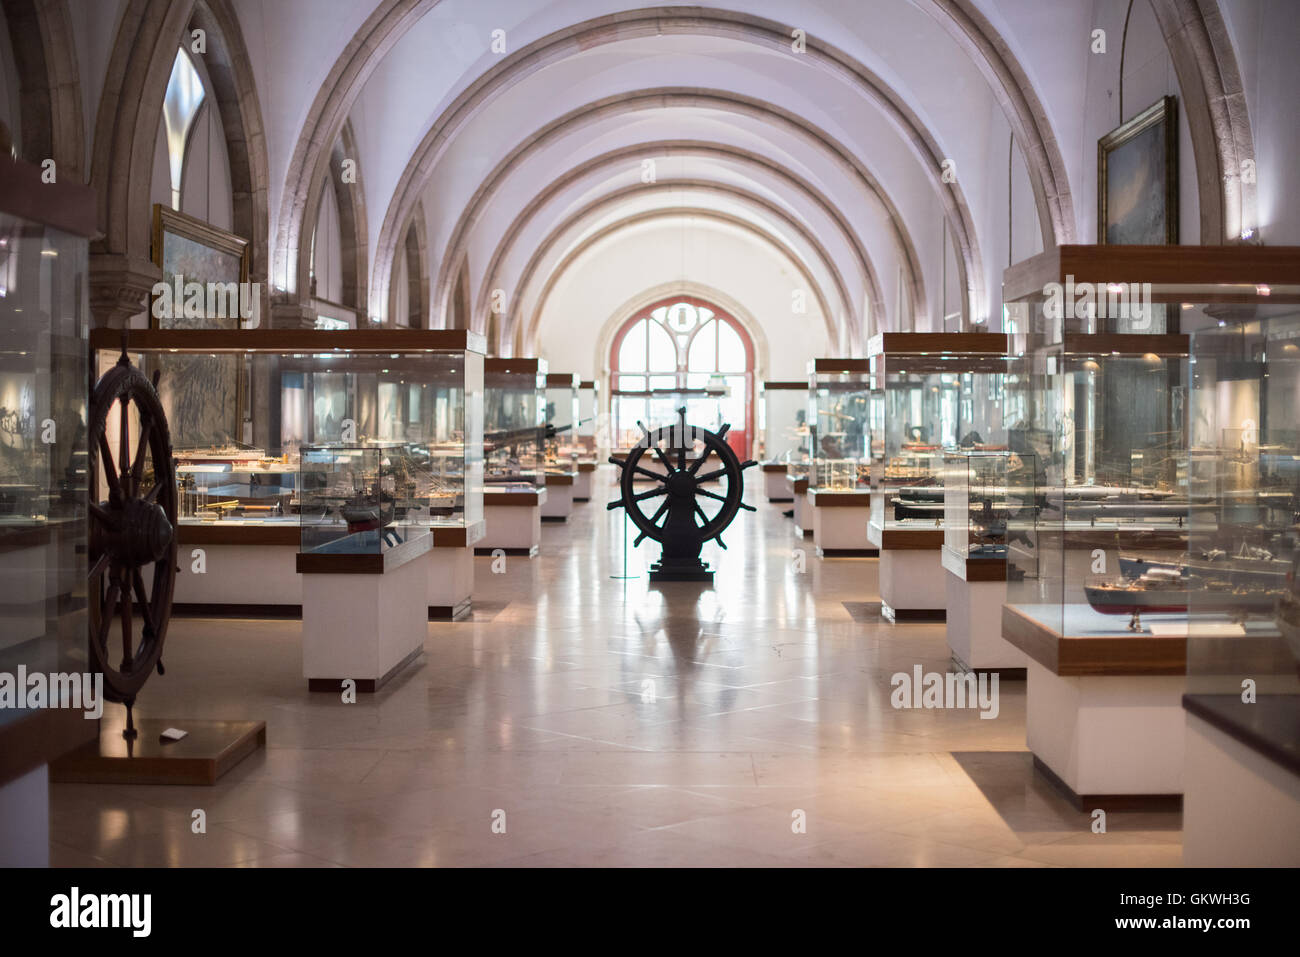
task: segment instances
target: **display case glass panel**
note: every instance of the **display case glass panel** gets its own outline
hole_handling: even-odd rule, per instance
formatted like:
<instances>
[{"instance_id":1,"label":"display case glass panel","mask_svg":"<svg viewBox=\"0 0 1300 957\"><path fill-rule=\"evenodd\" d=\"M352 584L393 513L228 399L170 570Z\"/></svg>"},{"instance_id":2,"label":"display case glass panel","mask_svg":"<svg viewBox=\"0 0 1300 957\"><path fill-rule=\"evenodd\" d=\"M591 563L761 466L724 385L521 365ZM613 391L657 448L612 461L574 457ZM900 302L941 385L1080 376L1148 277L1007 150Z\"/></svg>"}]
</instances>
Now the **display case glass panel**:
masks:
<instances>
[{"instance_id":1,"label":"display case glass panel","mask_svg":"<svg viewBox=\"0 0 1300 957\"><path fill-rule=\"evenodd\" d=\"M1189 485L1192 500L1202 507L1192 512L1188 552L1174 568L1186 589L1190 622L1188 642L1188 692L1227 695L1239 701L1245 678L1250 678L1258 695L1300 694L1300 517L1300 304L1272 303L1194 306L1182 316L1192 330Z\"/></svg>"},{"instance_id":2,"label":"display case glass panel","mask_svg":"<svg viewBox=\"0 0 1300 957\"><path fill-rule=\"evenodd\" d=\"M869 495L871 458L876 447L877 435L873 429L869 367L866 359L814 359L809 363L808 422L807 450L811 463L809 491L861 492Z\"/></svg>"},{"instance_id":3,"label":"display case glass panel","mask_svg":"<svg viewBox=\"0 0 1300 957\"><path fill-rule=\"evenodd\" d=\"M1240 391L1226 384L1249 366L1191 363L1188 332L1207 338L1232 327L1218 314L1291 302L1283 285L1269 286L1270 274L1288 268L1286 251L1231 247L1060 247L1006 271L1004 283L1016 357L1006 388L1004 407L1010 450L1034 455L1038 497L1036 522L1023 547L1009 546L1008 603L1028 618L1065 636L1181 636L1187 633L1188 606L1204 581L1237 582L1237 566L1261 555L1263 533L1233 537L1219 495L1230 485L1243 490L1261 481L1258 452L1235 432L1246 419L1257 429L1258 415L1238 415L1234 405L1251 406L1254 385ZM1249 492L1247 512L1257 508L1263 493ZM1249 604L1250 585L1241 587L1237 608ZM1189 391L1192 371L1206 384ZM1199 490L1190 476L1199 470L1205 477ZM1279 436L1288 426L1275 418Z\"/></svg>"},{"instance_id":4,"label":"display case glass panel","mask_svg":"<svg viewBox=\"0 0 1300 957\"><path fill-rule=\"evenodd\" d=\"M491 491L533 491L545 483L546 425L546 363L539 359L522 358L514 359L493 358L486 361L484 385L485 419L484 445L485 461L485 485Z\"/></svg>"},{"instance_id":5,"label":"display case glass panel","mask_svg":"<svg viewBox=\"0 0 1300 957\"><path fill-rule=\"evenodd\" d=\"M1024 545L1028 530L1033 528L1035 516L1034 503L1037 498L1032 457L1005 451L948 452L944 457L942 503L945 550L962 562L1005 562L1010 544Z\"/></svg>"},{"instance_id":6,"label":"display case glass panel","mask_svg":"<svg viewBox=\"0 0 1300 957\"><path fill-rule=\"evenodd\" d=\"M94 198L88 189L39 184L40 168L5 158L4 182L0 182L0 671L13 676L21 665L31 674L86 672L88 429L87 389L88 241L85 236L4 212L15 189L47 190L53 207L70 192L82 191L84 231L94 230ZM52 758L96 733L78 709L27 708L24 696L0 709L0 750L15 758L0 775L0 784Z\"/></svg>"},{"instance_id":7,"label":"display case glass panel","mask_svg":"<svg viewBox=\"0 0 1300 957\"><path fill-rule=\"evenodd\" d=\"M872 522L882 528L938 528L944 526L945 451L1006 449L1001 403L1008 365L1006 336L984 333L893 333L876 336L870 344L870 401L880 440L872 470L873 498Z\"/></svg>"},{"instance_id":8,"label":"display case glass panel","mask_svg":"<svg viewBox=\"0 0 1300 957\"><path fill-rule=\"evenodd\" d=\"M676 423L679 419L678 410L685 407L687 425L716 432L724 422L727 393L725 389L703 387L699 388L653 388L649 390L617 390L613 392L611 414L614 427L614 439L619 449L630 449L640 441L643 434L637 424L641 421L649 431Z\"/></svg>"},{"instance_id":9,"label":"display case glass panel","mask_svg":"<svg viewBox=\"0 0 1300 957\"><path fill-rule=\"evenodd\" d=\"M129 353L146 374L159 373L159 394L169 418L178 474L180 526L199 525L229 529L268 525L297 526L301 510L302 448L403 448L402 460L426 479L419 484L426 506L410 513L429 525L474 525L483 519L482 395L483 357L478 351L449 347L452 340L469 342L464 333L277 330L220 331L142 330L131 334ZM107 329L91 334L100 371L115 362L119 350L103 345L114 337Z\"/></svg>"},{"instance_id":10,"label":"display case glass panel","mask_svg":"<svg viewBox=\"0 0 1300 957\"><path fill-rule=\"evenodd\" d=\"M582 380L579 385L578 398L579 396L578 421L576 429L578 445L588 454L594 454L596 450L599 419L601 412L599 382L591 380Z\"/></svg>"},{"instance_id":11,"label":"display case glass panel","mask_svg":"<svg viewBox=\"0 0 1300 957\"><path fill-rule=\"evenodd\" d=\"M572 472L583 450L577 432L579 421L579 377L575 374L548 373L546 377L545 401L547 431L546 448L546 467L548 471Z\"/></svg>"},{"instance_id":12,"label":"display case glass panel","mask_svg":"<svg viewBox=\"0 0 1300 957\"><path fill-rule=\"evenodd\" d=\"M764 383L762 399L763 462L786 462L791 454L807 448L809 440L808 413L808 383L803 381L793 382L771 381Z\"/></svg>"},{"instance_id":13,"label":"display case glass panel","mask_svg":"<svg viewBox=\"0 0 1300 957\"><path fill-rule=\"evenodd\" d=\"M431 526L448 503L438 495L437 482L427 457L417 458L406 445L324 446L304 446L299 450L300 526L300 552L318 554L379 554L431 533Z\"/></svg>"}]
</instances>

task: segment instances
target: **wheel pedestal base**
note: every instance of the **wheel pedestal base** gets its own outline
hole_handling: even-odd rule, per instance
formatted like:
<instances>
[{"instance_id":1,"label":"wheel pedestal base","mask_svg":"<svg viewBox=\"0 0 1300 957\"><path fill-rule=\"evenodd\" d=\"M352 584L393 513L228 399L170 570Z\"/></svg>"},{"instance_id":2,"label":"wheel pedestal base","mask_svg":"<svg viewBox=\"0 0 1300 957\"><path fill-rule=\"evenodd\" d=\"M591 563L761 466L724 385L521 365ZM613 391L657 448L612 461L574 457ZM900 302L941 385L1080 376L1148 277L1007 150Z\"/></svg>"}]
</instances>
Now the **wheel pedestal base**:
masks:
<instances>
[{"instance_id":1,"label":"wheel pedestal base","mask_svg":"<svg viewBox=\"0 0 1300 957\"><path fill-rule=\"evenodd\" d=\"M649 580L653 582L662 581L681 581L712 582L714 574L707 564L697 559L663 559L659 562L652 565L649 574Z\"/></svg>"}]
</instances>

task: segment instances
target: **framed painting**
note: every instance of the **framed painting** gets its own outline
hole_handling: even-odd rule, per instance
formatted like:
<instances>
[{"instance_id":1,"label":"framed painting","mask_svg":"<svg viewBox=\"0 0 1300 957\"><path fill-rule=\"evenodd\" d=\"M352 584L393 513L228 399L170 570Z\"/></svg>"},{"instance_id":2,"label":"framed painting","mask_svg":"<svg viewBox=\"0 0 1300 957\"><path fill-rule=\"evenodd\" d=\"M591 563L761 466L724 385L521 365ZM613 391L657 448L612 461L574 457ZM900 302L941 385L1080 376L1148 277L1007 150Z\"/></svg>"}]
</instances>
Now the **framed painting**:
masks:
<instances>
[{"instance_id":1,"label":"framed painting","mask_svg":"<svg viewBox=\"0 0 1300 957\"><path fill-rule=\"evenodd\" d=\"M1177 111L1175 97L1166 96L1098 140L1098 243L1159 245L1179 243L1179 212Z\"/></svg>"},{"instance_id":2,"label":"framed painting","mask_svg":"<svg viewBox=\"0 0 1300 957\"><path fill-rule=\"evenodd\" d=\"M240 297L246 288L249 271L249 241L161 204L153 206L152 254L154 262L162 271L162 281L168 285L167 308L159 308L156 295L150 302L150 323L153 328L240 329ZM187 285L197 283L203 287L203 308L186 310ZM210 291L218 287L222 294L214 297ZM235 284L233 297L224 293L233 288L229 284Z\"/></svg>"}]
</instances>

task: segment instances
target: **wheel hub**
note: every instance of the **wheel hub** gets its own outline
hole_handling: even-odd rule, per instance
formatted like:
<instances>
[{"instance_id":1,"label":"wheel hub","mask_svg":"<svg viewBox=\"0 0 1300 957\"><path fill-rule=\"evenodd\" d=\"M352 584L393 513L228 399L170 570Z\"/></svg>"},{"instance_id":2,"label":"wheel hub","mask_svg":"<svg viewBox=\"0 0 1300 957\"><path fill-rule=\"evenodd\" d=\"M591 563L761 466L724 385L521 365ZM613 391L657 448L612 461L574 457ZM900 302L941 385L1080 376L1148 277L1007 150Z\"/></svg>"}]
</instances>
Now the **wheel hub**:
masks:
<instances>
[{"instance_id":1,"label":"wheel hub","mask_svg":"<svg viewBox=\"0 0 1300 957\"><path fill-rule=\"evenodd\" d=\"M697 482L692 474L685 470L676 470L668 475L665 483L670 495L676 498L694 498Z\"/></svg>"},{"instance_id":2,"label":"wheel hub","mask_svg":"<svg viewBox=\"0 0 1300 957\"><path fill-rule=\"evenodd\" d=\"M117 519L117 530L110 535L107 545L109 553L121 563L138 567L159 561L166 555L173 536L173 528L163 508L156 503L131 498L121 506L109 506L110 513Z\"/></svg>"}]
</instances>

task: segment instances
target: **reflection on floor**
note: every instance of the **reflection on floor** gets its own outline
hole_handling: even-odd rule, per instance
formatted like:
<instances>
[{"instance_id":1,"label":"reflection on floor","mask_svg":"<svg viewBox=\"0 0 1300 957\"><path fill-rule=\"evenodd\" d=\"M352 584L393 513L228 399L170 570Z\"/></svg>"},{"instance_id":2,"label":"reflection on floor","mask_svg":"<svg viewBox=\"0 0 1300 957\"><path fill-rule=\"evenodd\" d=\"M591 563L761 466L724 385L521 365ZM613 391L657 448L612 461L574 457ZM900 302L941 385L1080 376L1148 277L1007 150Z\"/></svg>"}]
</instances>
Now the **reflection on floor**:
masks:
<instances>
[{"instance_id":1,"label":"reflection on floor","mask_svg":"<svg viewBox=\"0 0 1300 957\"><path fill-rule=\"evenodd\" d=\"M607 513L600 494L563 525L545 525L542 556L508 560L503 574L492 574L490 558L477 559L477 599L485 614L462 624L430 624L424 658L379 693L348 706L333 695L307 693L300 673L299 622L175 620L168 642L167 676L151 678L139 705L145 717L266 719L269 747L211 788L52 785L52 862L58 865L330 866L335 865L684 865L1177 866L1182 856L1179 814L1111 813L1103 835L1034 773L1025 747L1023 683L1004 683L999 717L982 721L977 711L893 710L889 700L891 674L947 670L943 625L891 625L868 615L852 616L843 603L878 601L875 559L818 560L777 507L756 499L758 514L742 513L727 535L729 550L705 549L719 573L713 589L681 584L650 587L644 571L659 551L650 542L625 554L622 513ZM194 809L206 811L206 834L191 833Z\"/></svg>"}]
</instances>

